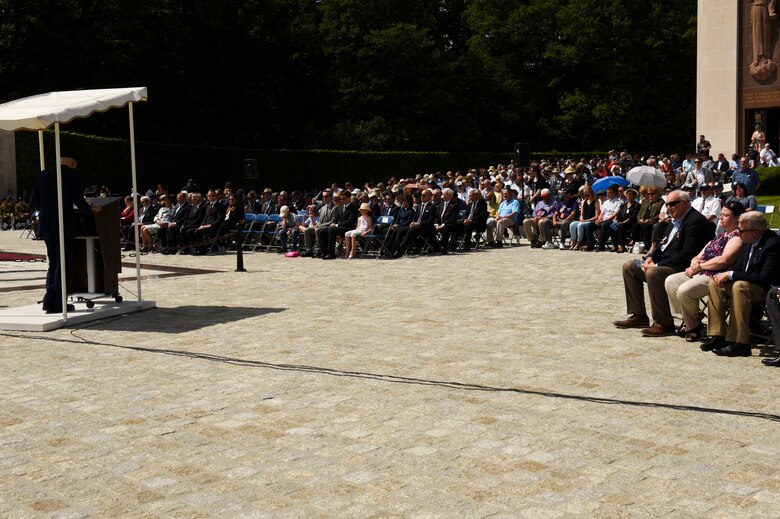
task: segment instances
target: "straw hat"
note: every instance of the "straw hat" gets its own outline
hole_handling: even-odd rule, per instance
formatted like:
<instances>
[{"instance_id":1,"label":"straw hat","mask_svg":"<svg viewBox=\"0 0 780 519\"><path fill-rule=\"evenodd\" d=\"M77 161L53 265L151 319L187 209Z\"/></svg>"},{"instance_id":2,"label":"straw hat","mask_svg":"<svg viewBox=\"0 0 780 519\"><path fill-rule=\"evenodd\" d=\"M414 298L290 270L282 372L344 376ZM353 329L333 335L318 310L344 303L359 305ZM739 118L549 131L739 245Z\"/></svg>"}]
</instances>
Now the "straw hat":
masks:
<instances>
[{"instance_id":1,"label":"straw hat","mask_svg":"<svg viewBox=\"0 0 780 519\"><path fill-rule=\"evenodd\" d=\"M359 207L359 211L362 211L371 212L371 208L369 204L368 203L364 203Z\"/></svg>"}]
</instances>

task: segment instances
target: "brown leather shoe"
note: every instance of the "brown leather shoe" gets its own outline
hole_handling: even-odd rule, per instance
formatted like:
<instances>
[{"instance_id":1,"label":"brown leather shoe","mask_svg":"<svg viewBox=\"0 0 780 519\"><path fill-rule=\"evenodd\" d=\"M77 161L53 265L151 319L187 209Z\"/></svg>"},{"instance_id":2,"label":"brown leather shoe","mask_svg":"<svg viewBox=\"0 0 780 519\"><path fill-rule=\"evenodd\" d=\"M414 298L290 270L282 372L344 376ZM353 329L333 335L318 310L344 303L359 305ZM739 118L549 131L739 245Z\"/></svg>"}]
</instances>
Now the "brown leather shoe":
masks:
<instances>
[{"instance_id":1,"label":"brown leather shoe","mask_svg":"<svg viewBox=\"0 0 780 519\"><path fill-rule=\"evenodd\" d=\"M649 320L647 316L635 314L624 320L616 321L613 323L616 327L621 328L645 328L649 326Z\"/></svg>"},{"instance_id":2,"label":"brown leather shoe","mask_svg":"<svg viewBox=\"0 0 780 519\"><path fill-rule=\"evenodd\" d=\"M674 335L676 331L674 326L664 326L658 323L654 323L653 326L641 330L643 336L650 337L662 337Z\"/></svg>"}]
</instances>

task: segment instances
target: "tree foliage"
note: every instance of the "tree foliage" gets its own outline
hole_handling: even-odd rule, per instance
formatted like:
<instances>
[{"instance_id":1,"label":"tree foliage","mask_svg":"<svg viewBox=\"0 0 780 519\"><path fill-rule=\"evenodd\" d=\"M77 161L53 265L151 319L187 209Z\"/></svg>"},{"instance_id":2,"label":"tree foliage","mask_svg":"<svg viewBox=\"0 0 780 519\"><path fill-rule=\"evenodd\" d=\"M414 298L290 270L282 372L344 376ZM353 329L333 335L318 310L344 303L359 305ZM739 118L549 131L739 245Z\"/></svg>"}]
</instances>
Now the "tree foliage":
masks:
<instances>
[{"instance_id":1,"label":"tree foliage","mask_svg":"<svg viewBox=\"0 0 780 519\"><path fill-rule=\"evenodd\" d=\"M139 139L200 145L291 148L488 150L507 149L514 141L529 141L535 149L603 148L621 145L657 149L686 144L693 132L695 89L695 3L658 0L169 0L0 0L0 101L53 90L147 85L150 95L148 106L139 106ZM102 131L121 136L126 130L121 119L108 116L75 124L77 131Z\"/></svg>"}]
</instances>

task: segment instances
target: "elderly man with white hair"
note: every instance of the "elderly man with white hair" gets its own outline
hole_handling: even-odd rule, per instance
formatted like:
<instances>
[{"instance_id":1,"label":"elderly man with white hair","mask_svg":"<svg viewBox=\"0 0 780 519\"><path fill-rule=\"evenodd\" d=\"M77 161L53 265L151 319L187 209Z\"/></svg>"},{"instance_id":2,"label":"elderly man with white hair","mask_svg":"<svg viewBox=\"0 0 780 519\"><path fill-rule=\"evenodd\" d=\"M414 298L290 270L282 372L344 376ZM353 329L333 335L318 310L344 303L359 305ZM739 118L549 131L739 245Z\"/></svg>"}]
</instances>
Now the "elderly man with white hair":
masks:
<instances>
[{"instance_id":1,"label":"elderly man with white hair","mask_svg":"<svg viewBox=\"0 0 780 519\"><path fill-rule=\"evenodd\" d=\"M690 264L691 260L713 236L711 226L704 216L691 208L690 197L684 191L676 190L667 195L666 206L673 222L666 230L661 246L650 256L645 259L630 260L624 263L622 270L626 296L627 310L630 315L627 319L614 322L617 328L642 328L643 336L660 337L675 334L674 320L665 288L665 279L675 273L684 271ZM650 326L645 304L643 284L647 282L654 324Z\"/></svg>"},{"instance_id":2,"label":"elderly man with white hair","mask_svg":"<svg viewBox=\"0 0 780 519\"><path fill-rule=\"evenodd\" d=\"M716 275L709 283L708 318L708 332L711 338L701 346L704 351L711 350L717 355L730 357L751 355L750 334L749 321L753 305L764 303L771 287L780 285L780 236L769 229L763 214L755 211L749 211L739 217L738 229L743 245L740 255L734 267L727 271ZM727 325L726 320L727 312L729 316Z\"/></svg>"},{"instance_id":3,"label":"elderly man with white hair","mask_svg":"<svg viewBox=\"0 0 780 519\"><path fill-rule=\"evenodd\" d=\"M435 251L441 250L442 254L448 254L453 238L456 233L458 226L458 220L460 204L458 199L455 199L454 191L450 188L446 188L442 190L442 199L437 209L437 213L434 227L440 238L438 242L433 244Z\"/></svg>"},{"instance_id":4,"label":"elderly man with white hair","mask_svg":"<svg viewBox=\"0 0 780 519\"><path fill-rule=\"evenodd\" d=\"M760 160L762 164L768 167L776 167L780 166L780 161L775 153L771 148L770 143L765 143L763 147L760 152Z\"/></svg>"}]
</instances>

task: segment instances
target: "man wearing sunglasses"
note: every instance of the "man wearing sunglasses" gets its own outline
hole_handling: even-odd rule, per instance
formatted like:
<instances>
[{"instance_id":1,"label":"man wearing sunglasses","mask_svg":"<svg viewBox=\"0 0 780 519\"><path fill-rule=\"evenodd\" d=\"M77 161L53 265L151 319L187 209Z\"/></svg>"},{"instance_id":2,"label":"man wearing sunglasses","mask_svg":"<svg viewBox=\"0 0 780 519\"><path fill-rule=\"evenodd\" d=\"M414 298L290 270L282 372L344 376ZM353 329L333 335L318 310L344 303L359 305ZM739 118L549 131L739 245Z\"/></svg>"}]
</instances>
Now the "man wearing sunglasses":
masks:
<instances>
[{"instance_id":1,"label":"man wearing sunglasses","mask_svg":"<svg viewBox=\"0 0 780 519\"><path fill-rule=\"evenodd\" d=\"M713 231L707 219L697 211L692 210L689 195L683 191L675 190L668 194L666 201L666 212L672 219L659 246L652 255L640 260L630 260L624 264L622 269L627 305L627 311L630 315L626 320L613 322L617 328L642 328L642 336L659 337L673 335L675 331L674 322L664 284L667 277L675 273L684 271L690 264L691 259L697 254L712 237ZM651 312L654 322L650 327L644 299L643 283L647 283L651 304Z\"/></svg>"},{"instance_id":2,"label":"man wearing sunglasses","mask_svg":"<svg viewBox=\"0 0 780 519\"><path fill-rule=\"evenodd\" d=\"M732 270L718 274L710 281L709 288L708 315L708 331L710 339L704 342L701 347L705 352L711 350L717 355L730 357L751 355L750 333L749 322L753 305L763 304L771 287L780 285L780 236L769 230L763 214L756 211L750 211L740 215L738 228L743 245L739 258ZM728 326L726 322L727 311L729 315Z\"/></svg>"}]
</instances>

